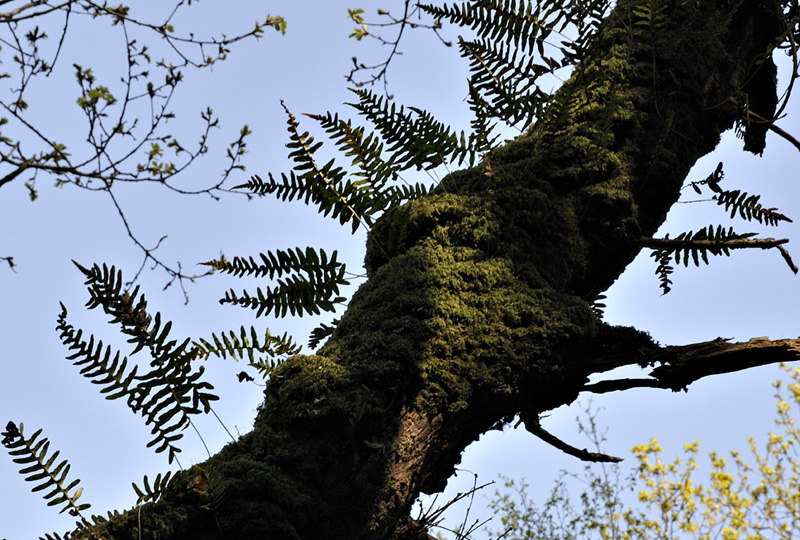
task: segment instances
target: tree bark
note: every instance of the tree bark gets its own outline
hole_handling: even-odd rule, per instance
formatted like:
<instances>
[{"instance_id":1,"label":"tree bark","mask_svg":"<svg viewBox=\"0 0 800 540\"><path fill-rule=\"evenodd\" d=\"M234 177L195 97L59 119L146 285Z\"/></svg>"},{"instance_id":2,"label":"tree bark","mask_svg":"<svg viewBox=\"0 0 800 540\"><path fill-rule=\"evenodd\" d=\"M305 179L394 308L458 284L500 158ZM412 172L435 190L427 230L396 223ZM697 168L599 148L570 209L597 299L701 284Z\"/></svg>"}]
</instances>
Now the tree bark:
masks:
<instances>
[{"instance_id":1,"label":"tree bark","mask_svg":"<svg viewBox=\"0 0 800 540\"><path fill-rule=\"evenodd\" d=\"M680 348L660 347L636 329L610 327L599 321L589 305L596 295L609 287L641 249L641 238L652 236L665 218L694 162L716 146L722 133L744 119L746 108L771 119L776 104L772 49L788 29L779 1L669 0L647 3L662 14L647 25L634 13L635 1L622 0L603 24L586 58L557 94L553 105L528 133L491 154L481 166L449 175L431 196L389 211L371 229L365 258L369 279L357 292L330 341L315 355L289 358L271 376L253 431L174 483L161 502L118 516L99 530L116 540L144 538L408 539L429 538L424 525L407 517L417 495L442 490L464 448L486 431L521 416L535 422L543 412L573 401L580 392L619 389L635 383L587 383L589 375L627 364L654 365L651 385L677 390L704 376L797 357L796 342L731 344L721 341ZM746 127L746 148L760 153L766 126Z\"/></svg>"}]
</instances>

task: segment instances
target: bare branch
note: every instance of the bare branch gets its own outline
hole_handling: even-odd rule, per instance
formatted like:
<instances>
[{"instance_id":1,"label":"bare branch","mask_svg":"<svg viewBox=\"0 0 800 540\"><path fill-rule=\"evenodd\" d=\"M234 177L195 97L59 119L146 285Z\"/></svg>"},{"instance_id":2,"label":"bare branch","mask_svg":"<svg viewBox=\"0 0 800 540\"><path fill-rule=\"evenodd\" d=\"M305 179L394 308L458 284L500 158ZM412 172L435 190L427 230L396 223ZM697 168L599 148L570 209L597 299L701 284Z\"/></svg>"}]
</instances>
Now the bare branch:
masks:
<instances>
[{"instance_id":1,"label":"bare branch","mask_svg":"<svg viewBox=\"0 0 800 540\"><path fill-rule=\"evenodd\" d=\"M768 129L774 132L789 142L799 150L800 150L800 141L784 130L775 125L774 120L769 120L748 109L747 112L748 120L751 119L759 123L766 123Z\"/></svg>"},{"instance_id":2,"label":"bare branch","mask_svg":"<svg viewBox=\"0 0 800 540\"><path fill-rule=\"evenodd\" d=\"M762 336L745 342L730 343L727 339L719 338L711 341L680 346L668 346L652 351L652 361L663 363L650 372L650 378L624 379L611 380L585 385L581 390L599 393L646 387L668 389L675 391L686 390L691 383L708 376L729 373L764 365L800 360L800 339L771 340ZM635 363L632 355L626 363L620 356L613 358L614 365L627 365ZM601 358L597 363L604 363Z\"/></svg>"},{"instance_id":3,"label":"bare branch","mask_svg":"<svg viewBox=\"0 0 800 540\"><path fill-rule=\"evenodd\" d=\"M542 440L567 454L578 458L583 461L596 462L621 462L622 458L611 456L596 452L591 452L586 449L579 449L570 445L543 429L540 424L538 415L534 415L521 413L520 418L515 427L518 427L520 423L524 424L525 429Z\"/></svg>"}]
</instances>

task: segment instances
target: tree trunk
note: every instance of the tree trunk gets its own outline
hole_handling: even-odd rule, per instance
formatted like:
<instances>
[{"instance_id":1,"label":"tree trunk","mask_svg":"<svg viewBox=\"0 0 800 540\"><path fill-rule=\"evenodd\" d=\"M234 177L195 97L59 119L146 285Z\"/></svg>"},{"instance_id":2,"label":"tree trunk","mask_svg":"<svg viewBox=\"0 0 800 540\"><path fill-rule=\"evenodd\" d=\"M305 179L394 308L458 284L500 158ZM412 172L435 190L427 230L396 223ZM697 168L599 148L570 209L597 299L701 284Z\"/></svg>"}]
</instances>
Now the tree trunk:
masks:
<instances>
[{"instance_id":1,"label":"tree trunk","mask_svg":"<svg viewBox=\"0 0 800 540\"><path fill-rule=\"evenodd\" d=\"M643 385L680 388L713 370L694 370L695 359L709 357L660 348L636 329L609 327L597 319L590 305L595 296L609 287L639 252L642 237L652 236L676 201L687 173L698 158L714 149L724 131L743 121L747 108L767 119L774 115L776 96L771 50L788 28L777 0L656 0L649 24L633 12L634 1L622 0L604 23L587 57L560 91L544 117L524 136L491 154L481 166L449 175L431 196L390 211L377 222L369 236L366 263L369 279L357 292L330 341L316 355L291 357L275 371L267 386L265 400L252 431L174 484L162 501L114 519L100 530L116 539L160 538L393 539L428 538L424 525L407 517L417 495L442 490L464 448L486 431L520 415L534 432L540 413L573 401L582 390L605 391ZM649 365L664 362L644 381L587 386L588 375L628 364ZM745 132L746 149L761 152L766 126L750 125ZM783 342L769 361L794 358L797 344ZM720 355L735 354L730 343L714 342ZM731 370L717 362L716 372Z\"/></svg>"}]
</instances>

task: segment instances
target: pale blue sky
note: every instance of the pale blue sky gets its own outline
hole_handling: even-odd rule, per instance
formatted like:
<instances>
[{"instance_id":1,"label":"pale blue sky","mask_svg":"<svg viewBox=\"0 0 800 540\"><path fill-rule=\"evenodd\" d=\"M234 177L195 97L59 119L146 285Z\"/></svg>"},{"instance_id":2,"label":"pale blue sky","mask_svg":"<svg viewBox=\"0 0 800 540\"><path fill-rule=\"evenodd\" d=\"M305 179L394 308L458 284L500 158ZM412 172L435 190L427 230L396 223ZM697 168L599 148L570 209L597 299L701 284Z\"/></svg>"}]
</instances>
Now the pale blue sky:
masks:
<instances>
[{"instance_id":1,"label":"pale blue sky","mask_svg":"<svg viewBox=\"0 0 800 540\"><path fill-rule=\"evenodd\" d=\"M82 311L87 297L80 275L69 260L115 264L131 277L140 264L140 254L128 239L109 201L102 194L51 188L49 178L39 177L40 199L31 204L20 181L0 187L0 256L14 255L18 273L0 269L0 358L5 372L0 383L0 421L25 422L27 434L39 428L72 464L72 478L82 478L83 498L95 513L130 507L136 499L130 484L167 469L166 457L144 448L150 431L121 403L105 401L69 362L54 330L60 300L69 308L72 322L125 349L123 340L98 314ZM353 55L382 60L382 54L346 38L352 27L344 3L240 0L232 11L228 2L205 0L192 9L195 33L224 31L232 35L271 13L285 16L290 24L285 37L268 30L263 40L235 45L229 59L203 74L191 75L175 96L177 117L170 126L187 141L195 141L200 111L210 104L223 122L210 143L211 156L182 177L188 185L216 180L224 148L245 122L253 129L241 182L250 174L287 171L285 117L278 101L283 98L294 113L349 112L341 103L351 99L344 79ZM758 336L797 337L799 282L776 253L759 251L713 260L710 267L675 270L673 292L663 298L648 254L640 255L609 293L606 320L647 330L662 344L679 344L724 337L742 340ZM364 231L355 234L298 203L289 205L270 199L253 200L230 196L217 203L205 196L183 197L155 187L133 186L118 190L127 218L142 241L152 245L164 234L170 235L157 254L169 262L181 261L186 270L223 252L229 257L306 245L338 250L352 272L358 272L364 246ZM685 442L700 439L705 450L745 449L745 436L763 434L772 427L772 381L780 375L777 367L770 367L705 380L692 386L687 394L644 389L596 397L595 406L605 407L600 420L610 427L606 452L626 457L631 446L658 435L670 456ZM465 94L466 65L454 48L446 49L429 33L408 33L389 74L390 90L400 103L426 108L458 129L467 129ZM113 82L121 48L120 36L103 24L76 28L65 43L57 72L29 94L30 116L60 138L79 146L83 124L77 109L72 63L90 66ZM141 281L152 309L175 321L174 335L200 337L242 325L291 332L302 343L312 327L331 318L291 320L254 319L251 312L217 304L227 288L255 285L222 277L206 278L188 288L191 300L187 306L176 286L163 292L164 273L144 272ZM717 154L700 161L691 178L702 179L722 160L726 162L725 186L763 194L762 202L800 220L799 186L795 173L800 155L788 143L771 134L763 159L741 153L741 142L729 134ZM583 465L520 430L489 434L465 453L462 467L478 473L481 482L497 479L497 474L525 478L543 495L561 467L578 471ZM69 529L73 519L49 509L8 459L0 459L0 538L22 540ZM206 371L222 397L216 409L231 430L249 431L261 395L258 386L236 384L234 374L243 368L229 361L209 360ZM675 234L717 222L741 231L766 229L729 218L709 203L677 205L661 232ZM543 422L544 427L581 447L573 422L578 406L557 411ZM224 431L207 418L199 423L206 441L216 450L227 441ZM794 222L764 235L793 238L788 247L800 263L800 237ZM202 447L191 432L185 433L183 464L203 461ZM448 491L470 487L471 475L460 475ZM137 2L137 9L158 9L162 2ZM790 132L798 125L791 115L780 124ZM313 130L315 122L299 117L305 129ZM460 30L445 30L452 40ZM387 2L374 7L395 7Z\"/></svg>"}]
</instances>

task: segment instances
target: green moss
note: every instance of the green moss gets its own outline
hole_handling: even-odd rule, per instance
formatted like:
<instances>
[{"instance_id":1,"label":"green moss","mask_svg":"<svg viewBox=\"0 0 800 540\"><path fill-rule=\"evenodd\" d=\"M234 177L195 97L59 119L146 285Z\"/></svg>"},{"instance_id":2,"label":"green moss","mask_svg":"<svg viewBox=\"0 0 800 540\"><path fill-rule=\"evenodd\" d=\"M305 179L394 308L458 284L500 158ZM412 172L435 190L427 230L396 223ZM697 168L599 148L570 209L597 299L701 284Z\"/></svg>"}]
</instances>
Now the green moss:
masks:
<instances>
[{"instance_id":1,"label":"green moss","mask_svg":"<svg viewBox=\"0 0 800 540\"><path fill-rule=\"evenodd\" d=\"M653 234L678 196L683 179L696 158L710 150L742 111L730 102L750 73L752 59L741 60L737 39L756 39L728 26L736 18L716 12L730 7L710 1L652 1L671 15L655 27L638 24L631 0L618 3L584 62L556 95L552 106L528 133L490 154L485 165L448 175L430 196L390 210L378 220L369 234L365 264L370 279L359 289L328 344L315 355L290 358L273 373L253 431L202 466L217 477L225 496L212 509L181 479L161 503L145 507L144 538L205 538L220 534L244 538L358 538L380 529L405 512L420 490L440 489L468 442L521 411L536 414L573 400L598 356L627 353L644 365L654 344L647 335L632 329L614 329L598 322L587 301L611 285L637 253L640 236ZM135 513L120 518L117 539L136 538ZM408 426L423 425L426 437L397 439ZM739 3L743 18L759 2ZM414 476L402 476L406 468L418 467ZM767 42L750 48L765 51Z\"/></svg>"}]
</instances>

